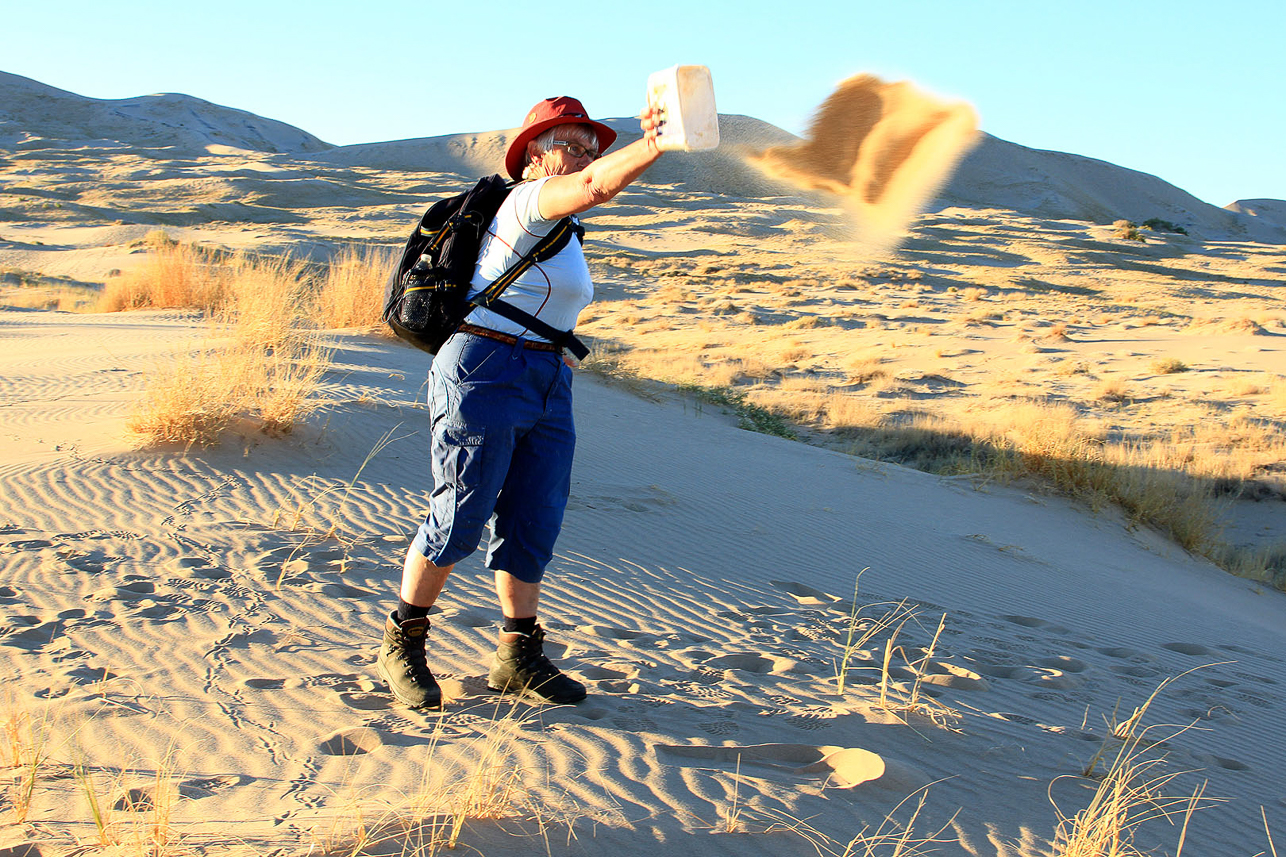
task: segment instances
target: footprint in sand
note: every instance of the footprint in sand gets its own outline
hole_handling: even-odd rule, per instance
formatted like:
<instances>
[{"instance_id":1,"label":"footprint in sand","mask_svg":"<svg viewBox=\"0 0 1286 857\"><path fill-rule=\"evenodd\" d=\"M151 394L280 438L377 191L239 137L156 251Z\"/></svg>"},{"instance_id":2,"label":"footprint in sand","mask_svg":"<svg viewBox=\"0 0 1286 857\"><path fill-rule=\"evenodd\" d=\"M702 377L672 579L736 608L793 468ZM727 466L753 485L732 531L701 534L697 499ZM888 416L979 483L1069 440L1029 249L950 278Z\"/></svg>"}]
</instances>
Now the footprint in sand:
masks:
<instances>
[{"instance_id":1,"label":"footprint in sand","mask_svg":"<svg viewBox=\"0 0 1286 857\"><path fill-rule=\"evenodd\" d=\"M37 616L24 615L10 618L6 624L8 628L0 629L0 645L15 647L30 652L43 652L45 648L60 640L66 624L61 620L43 621Z\"/></svg>"},{"instance_id":2,"label":"footprint in sand","mask_svg":"<svg viewBox=\"0 0 1286 857\"><path fill-rule=\"evenodd\" d=\"M24 540L15 540L7 542L4 546L15 551L37 551L56 546L54 542L43 539L26 539Z\"/></svg>"},{"instance_id":3,"label":"footprint in sand","mask_svg":"<svg viewBox=\"0 0 1286 857\"><path fill-rule=\"evenodd\" d=\"M763 675L786 670L794 663L791 659L777 658L770 658L754 653L733 653L708 659L704 663L707 668L738 670Z\"/></svg>"},{"instance_id":4,"label":"footprint in sand","mask_svg":"<svg viewBox=\"0 0 1286 857\"><path fill-rule=\"evenodd\" d=\"M1211 656L1215 654L1212 650L1205 646L1199 644L1189 643L1164 643L1162 648L1175 652L1191 656Z\"/></svg>"},{"instance_id":5,"label":"footprint in sand","mask_svg":"<svg viewBox=\"0 0 1286 857\"><path fill-rule=\"evenodd\" d=\"M618 641L628 647L642 646L647 647L655 645L659 639L659 635L636 629L622 628L607 626L588 625L576 627L577 631L589 636Z\"/></svg>"},{"instance_id":6,"label":"footprint in sand","mask_svg":"<svg viewBox=\"0 0 1286 857\"><path fill-rule=\"evenodd\" d=\"M380 734L376 730L365 727L360 727L340 731L322 739L319 744L318 748L323 754L333 756L346 756L363 755L373 752L383 746L383 740Z\"/></svg>"},{"instance_id":7,"label":"footprint in sand","mask_svg":"<svg viewBox=\"0 0 1286 857\"><path fill-rule=\"evenodd\" d=\"M352 709L362 711L376 711L389 709L392 704L392 697L386 694L372 693L357 693L343 692L338 695L342 703Z\"/></svg>"},{"instance_id":8,"label":"footprint in sand","mask_svg":"<svg viewBox=\"0 0 1286 857\"><path fill-rule=\"evenodd\" d=\"M708 734L715 735L725 735L734 734L740 731L741 726L730 720L698 722L697 727Z\"/></svg>"},{"instance_id":9,"label":"footprint in sand","mask_svg":"<svg viewBox=\"0 0 1286 857\"><path fill-rule=\"evenodd\" d=\"M208 580L221 580L230 578L232 573L208 558L199 556L177 558L171 564L175 570L172 576L183 578L193 577Z\"/></svg>"},{"instance_id":10,"label":"footprint in sand","mask_svg":"<svg viewBox=\"0 0 1286 857\"><path fill-rule=\"evenodd\" d=\"M323 687L338 692L370 692L376 690L377 686L374 681L360 674L333 674L327 673L303 679L302 685L306 687Z\"/></svg>"},{"instance_id":11,"label":"footprint in sand","mask_svg":"<svg viewBox=\"0 0 1286 857\"><path fill-rule=\"evenodd\" d=\"M1109 670L1118 675L1139 678L1151 678L1157 676L1163 671L1158 668L1149 666L1133 665L1112 665Z\"/></svg>"},{"instance_id":12,"label":"footprint in sand","mask_svg":"<svg viewBox=\"0 0 1286 857\"><path fill-rule=\"evenodd\" d=\"M594 665L581 667L577 671L581 676L592 681L628 680L636 678L640 675L641 670L635 666L620 664L615 666L607 665Z\"/></svg>"},{"instance_id":13,"label":"footprint in sand","mask_svg":"<svg viewBox=\"0 0 1286 857\"><path fill-rule=\"evenodd\" d=\"M1250 766L1240 761L1211 754L1194 754L1194 757L1203 764L1209 767L1217 767L1225 770L1236 771L1247 771L1252 770Z\"/></svg>"},{"instance_id":14,"label":"footprint in sand","mask_svg":"<svg viewBox=\"0 0 1286 857\"><path fill-rule=\"evenodd\" d=\"M999 618L1022 627L1039 629L1053 633L1062 634L1069 634L1073 632L1066 627L1037 618L1018 615L1004 615Z\"/></svg>"},{"instance_id":15,"label":"footprint in sand","mask_svg":"<svg viewBox=\"0 0 1286 857\"><path fill-rule=\"evenodd\" d=\"M463 610L455 612L448 610L442 612L442 620L453 626L473 628L486 628L500 623L498 615L489 615L480 611L470 610Z\"/></svg>"},{"instance_id":16,"label":"footprint in sand","mask_svg":"<svg viewBox=\"0 0 1286 857\"><path fill-rule=\"evenodd\" d=\"M104 572L110 563L121 561L121 558L108 556L101 552L81 553L68 557L64 557L64 562L72 568L83 573L96 574Z\"/></svg>"},{"instance_id":17,"label":"footprint in sand","mask_svg":"<svg viewBox=\"0 0 1286 857\"><path fill-rule=\"evenodd\" d=\"M979 673L985 676L998 679L1018 681L1039 686L1043 689L1066 690L1082 686L1086 680L1077 673L1087 667L1076 659L1053 658L1044 658L1030 664L997 664L973 659L973 667Z\"/></svg>"},{"instance_id":18,"label":"footprint in sand","mask_svg":"<svg viewBox=\"0 0 1286 857\"><path fill-rule=\"evenodd\" d=\"M979 691L990 691L990 685L983 676L978 673L950 663L934 661L928 665L926 673L920 677L921 682L926 684L944 687L954 690Z\"/></svg>"},{"instance_id":19,"label":"footprint in sand","mask_svg":"<svg viewBox=\"0 0 1286 857\"><path fill-rule=\"evenodd\" d=\"M930 781L928 775L914 766L862 748L804 744L759 744L755 745L710 747L682 745L658 745L654 747L657 755L673 764L706 766L716 764L728 771L752 769L761 774L776 775L786 780L821 780L823 786L849 790L870 782L871 786L907 793L922 787Z\"/></svg>"},{"instance_id":20,"label":"footprint in sand","mask_svg":"<svg viewBox=\"0 0 1286 857\"><path fill-rule=\"evenodd\" d=\"M1152 664L1156 664L1158 659L1142 651L1127 647L1106 647L1096 649L1097 652L1111 658L1123 660L1128 660L1135 663Z\"/></svg>"},{"instance_id":21,"label":"footprint in sand","mask_svg":"<svg viewBox=\"0 0 1286 857\"><path fill-rule=\"evenodd\" d=\"M68 683L80 686L93 685L110 681L120 678L120 674L114 673L104 667L98 667L82 664L65 669L61 673Z\"/></svg>"},{"instance_id":22,"label":"footprint in sand","mask_svg":"<svg viewBox=\"0 0 1286 857\"><path fill-rule=\"evenodd\" d=\"M791 727L805 731L815 731L833 726L837 716L834 711L827 709L815 709L813 710L797 711L784 718L784 722Z\"/></svg>"},{"instance_id":23,"label":"footprint in sand","mask_svg":"<svg viewBox=\"0 0 1286 857\"><path fill-rule=\"evenodd\" d=\"M210 797L226 789L249 784L255 778L245 775L225 775L218 776L189 779L179 783L178 787L180 795L185 799L194 800Z\"/></svg>"},{"instance_id":24,"label":"footprint in sand","mask_svg":"<svg viewBox=\"0 0 1286 857\"><path fill-rule=\"evenodd\" d=\"M1275 663L1282 663L1283 659L1265 652L1255 650L1242 646L1234 644L1221 644L1218 648L1241 655L1263 659Z\"/></svg>"},{"instance_id":25,"label":"footprint in sand","mask_svg":"<svg viewBox=\"0 0 1286 857\"><path fill-rule=\"evenodd\" d=\"M159 807L164 807L172 804L173 797L170 792L179 792L178 786L170 784L159 786L151 784L126 789L114 802L112 806L113 811L124 812L152 813ZM161 793L160 789L164 789L165 793Z\"/></svg>"},{"instance_id":26,"label":"footprint in sand","mask_svg":"<svg viewBox=\"0 0 1286 857\"><path fill-rule=\"evenodd\" d=\"M1088 670L1088 664L1078 659L1066 656L1055 656L1036 660L1036 664L1040 666L1055 669L1059 669L1068 673L1080 673Z\"/></svg>"},{"instance_id":27,"label":"footprint in sand","mask_svg":"<svg viewBox=\"0 0 1286 857\"><path fill-rule=\"evenodd\" d=\"M841 600L841 598L798 582L773 580L769 582L775 587L794 597L802 605L828 605Z\"/></svg>"}]
</instances>

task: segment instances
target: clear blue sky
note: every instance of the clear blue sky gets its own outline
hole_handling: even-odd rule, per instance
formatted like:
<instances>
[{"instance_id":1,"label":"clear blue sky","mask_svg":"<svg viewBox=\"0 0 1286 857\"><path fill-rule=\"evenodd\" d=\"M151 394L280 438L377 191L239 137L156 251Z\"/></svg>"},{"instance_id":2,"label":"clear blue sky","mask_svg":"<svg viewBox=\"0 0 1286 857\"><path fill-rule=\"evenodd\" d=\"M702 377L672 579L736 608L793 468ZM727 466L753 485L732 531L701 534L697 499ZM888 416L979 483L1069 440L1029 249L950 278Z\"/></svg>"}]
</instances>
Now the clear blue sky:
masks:
<instances>
[{"instance_id":1,"label":"clear blue sky","mask_svg":"<svg viewBox=\"0 0 1286 857\"><path fill-rule=\"evenodd\" d=\"M150 2L139 0L4 2L1 69L87 96L121 98L158 92L180 92L291 123L337 145L513 127L536 100L551 95L576 94L597 117L634 115L641 106L647 74L676 63L706 64L712 69L720 112L749 114L797 133L837 82L859 71L914 81L932 92L974 103L985 131L1020 144L1086 155L1155 174L1218 206L1240 198L1286 198L1286 2L1279 0L1168 0L1160 2L925 0L814 2L807 0L642 0L630 3L576 0L417 0Z\"/></svg>"}]
</instances>

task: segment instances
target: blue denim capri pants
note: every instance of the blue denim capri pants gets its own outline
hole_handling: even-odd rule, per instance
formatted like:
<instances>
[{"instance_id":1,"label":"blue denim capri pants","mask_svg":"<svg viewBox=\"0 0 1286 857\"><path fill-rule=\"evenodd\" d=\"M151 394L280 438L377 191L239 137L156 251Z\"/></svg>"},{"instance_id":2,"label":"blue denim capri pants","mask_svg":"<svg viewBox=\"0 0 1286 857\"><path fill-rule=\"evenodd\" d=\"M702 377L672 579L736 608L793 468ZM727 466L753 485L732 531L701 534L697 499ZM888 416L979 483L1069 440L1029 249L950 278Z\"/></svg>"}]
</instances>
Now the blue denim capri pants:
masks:
<instances>
[{"instance_id":1,"label":"blue denim capri pants","mask_svg":"<svg viewBox=\"0 0 1286 857\"><path fill-rule=\"evenodd\" d=\"M487 568L503 570L525 582L538 583L552 557L568 500L575 438L572 409L571 372L557 353L524 348L521 340L515 346L462 332L452 335L436 355L430 372L431 460L434 484L429 511L412 544L433 564L447 567L475 552L489 523L491 532L486 559Z\"/></svg>"}]
</instances>

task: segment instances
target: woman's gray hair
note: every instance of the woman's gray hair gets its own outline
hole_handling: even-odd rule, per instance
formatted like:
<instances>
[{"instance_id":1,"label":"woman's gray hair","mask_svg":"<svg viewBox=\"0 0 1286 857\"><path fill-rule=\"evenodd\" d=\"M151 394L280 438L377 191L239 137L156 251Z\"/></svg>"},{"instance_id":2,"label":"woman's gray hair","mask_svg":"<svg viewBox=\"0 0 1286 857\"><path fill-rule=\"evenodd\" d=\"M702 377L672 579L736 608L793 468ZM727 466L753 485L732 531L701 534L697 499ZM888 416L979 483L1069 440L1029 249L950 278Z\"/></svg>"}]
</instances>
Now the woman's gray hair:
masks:
<instances>
[{"instance_id":1,"label":"woman's gray hair","mask_svg":"<svg viewBox=\"0 0 1286 857\"><path fill-rule=\"evenodd\" d=\"M545 131L533 139L540 153L534 157L529 155L522 174L522 180L537 178L534 174L536 162L540 156L549 151L553 146L554 140L558 138L559 130L566 125L559 125ZM587 135L593 148L597 149L599 145L597 133L592 126L578 124L577 127L582 128Z\"/></svg>"}]
</instances>

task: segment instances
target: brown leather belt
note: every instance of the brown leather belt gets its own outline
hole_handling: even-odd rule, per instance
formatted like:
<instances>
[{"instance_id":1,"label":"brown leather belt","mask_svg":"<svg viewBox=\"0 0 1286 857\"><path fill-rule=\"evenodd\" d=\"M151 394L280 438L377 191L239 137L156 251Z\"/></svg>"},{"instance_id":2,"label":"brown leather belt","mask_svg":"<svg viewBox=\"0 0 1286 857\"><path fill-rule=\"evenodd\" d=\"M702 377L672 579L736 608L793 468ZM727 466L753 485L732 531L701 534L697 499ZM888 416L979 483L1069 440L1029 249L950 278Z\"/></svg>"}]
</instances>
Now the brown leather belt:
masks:
<instances>
[{"instance_id":1,"label":"brown leather belt","mask_svg":"<svg viewBox=\"0 0 1286 857\"><path fill-rule=\"evenodd\" d=\"M457 327L457 331L489 339L513 346L519 342L519 338L514 336L471 324L465 323ZM561 349L558 345L548 342L523 339L523 346L528 349L556 353L560 353Z\"/></svg>"}]
</instances>

